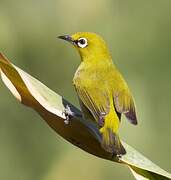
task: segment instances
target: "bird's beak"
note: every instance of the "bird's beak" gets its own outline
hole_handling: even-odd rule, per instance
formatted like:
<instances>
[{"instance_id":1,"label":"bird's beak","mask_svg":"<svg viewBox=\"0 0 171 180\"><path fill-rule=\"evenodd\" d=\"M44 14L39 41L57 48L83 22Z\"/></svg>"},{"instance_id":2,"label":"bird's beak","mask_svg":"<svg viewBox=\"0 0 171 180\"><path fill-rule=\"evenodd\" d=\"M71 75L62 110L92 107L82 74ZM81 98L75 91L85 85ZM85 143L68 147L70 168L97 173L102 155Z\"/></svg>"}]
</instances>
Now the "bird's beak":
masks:
<instances>
[{"instance_id":1,"label":"bird's beak","mask_svg":"<svg viewBox=\"0 0 171 180\"><path fill-rule=\"evenodd\" d=\"M62 39L67 41L73 44L75 44L75 42L72 38L72 37L68 35L64 35L62 36L58 36L59 39Z\"/></svg>"}]
</instances>

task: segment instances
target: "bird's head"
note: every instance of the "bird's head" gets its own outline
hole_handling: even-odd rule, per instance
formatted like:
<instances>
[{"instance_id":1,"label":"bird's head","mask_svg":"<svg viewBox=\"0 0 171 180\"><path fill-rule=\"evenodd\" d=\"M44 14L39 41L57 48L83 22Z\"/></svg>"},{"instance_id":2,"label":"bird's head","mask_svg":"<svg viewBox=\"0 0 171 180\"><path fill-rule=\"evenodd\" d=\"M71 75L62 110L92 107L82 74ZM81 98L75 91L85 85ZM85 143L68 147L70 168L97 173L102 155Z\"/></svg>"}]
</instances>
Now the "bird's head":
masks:
<instances>
[{"instance_id":1,"label":"bird's head","mask_svg":"<svg viewBox=\"0 0 171 180\"><path fill-rule=\"evenodd\" d=\"M58 38L65 40L73 44L74 46L78 51L80 55L82 60L91 59L95 57L95 59L104 58L109 58L110 60L110 54L106 45L105 41L98 35L94 33L88 32L78 32L72 35L68 35L60 36Z\"/></svg>"}]
</instances>

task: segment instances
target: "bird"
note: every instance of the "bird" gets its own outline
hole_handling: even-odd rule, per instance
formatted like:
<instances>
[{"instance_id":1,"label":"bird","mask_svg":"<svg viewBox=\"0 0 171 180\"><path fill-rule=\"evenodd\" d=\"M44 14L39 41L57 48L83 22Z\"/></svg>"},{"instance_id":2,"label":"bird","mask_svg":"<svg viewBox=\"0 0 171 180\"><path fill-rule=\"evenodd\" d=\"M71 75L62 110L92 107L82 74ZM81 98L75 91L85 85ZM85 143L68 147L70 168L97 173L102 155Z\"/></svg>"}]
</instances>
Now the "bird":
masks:
<instances>
[{"instance_id":1,"label":"bird","mask_svg":"<svg viewBox=\"0 0 171 180\"><path fill-rule=\"evenodd\" d=\"M128 86L126 82L121 74L113 62L112 58L106 43L101 36L91 32L77 32L71 35L66 35L58 36L58 38L62 39L71 43L75 47L79 54L81 59L81 62L76 71L73 78L73 84L77 93L80 105L81 110L84 118L93 121L97 126L102 138L101 143L101 147L106 151L110 153L115 156L121 156L127 153L119 137L119 129L121 121L121 115L125 115L129 122L133 124L133 125L137 125L137 118L135 104L134 99Z\"/></svg>"}]
</instances>

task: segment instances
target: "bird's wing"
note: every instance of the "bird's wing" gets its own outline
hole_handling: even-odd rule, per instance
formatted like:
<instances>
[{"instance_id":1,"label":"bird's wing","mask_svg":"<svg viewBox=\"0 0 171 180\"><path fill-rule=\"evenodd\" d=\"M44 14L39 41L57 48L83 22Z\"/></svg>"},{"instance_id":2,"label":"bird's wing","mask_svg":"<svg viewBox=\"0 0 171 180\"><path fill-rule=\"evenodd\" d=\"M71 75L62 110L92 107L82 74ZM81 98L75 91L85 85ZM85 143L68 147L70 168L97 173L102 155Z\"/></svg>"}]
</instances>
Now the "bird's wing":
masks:
<instances>
[{"instance_id":1,"label":"bird's wing","mask_svg":"<svg viewBox=\"0 0 171 180\"><path fill-rule=\"evenodd\" d=\"M107 93L108 92L106 92L100 88L92 86L88 86L79 84L80 85L75 85L76 91L79 97L81 102L91 113L99 125L101 124L100 121L101 120L102 120L105 115L109 113L110 107L110 102L109 97Z\"/></svg>"},{"instance_id":2,"label":"bird's wing","mask_svg":"<svg viewBox=\"0 0 171 180\"><path fill-rule=\"evenodd\" d=\"M137 118L136 114L134 101L132 96L127 86L127 88L121 88L125 86L120 86L116 91L115 89L113 93L114 103L116 110L117 111L120 113L123 113L128 119L131 123L136 125L137 123ZM121 82L122 84L122 81Z\"/></svg>"}]
</instances>

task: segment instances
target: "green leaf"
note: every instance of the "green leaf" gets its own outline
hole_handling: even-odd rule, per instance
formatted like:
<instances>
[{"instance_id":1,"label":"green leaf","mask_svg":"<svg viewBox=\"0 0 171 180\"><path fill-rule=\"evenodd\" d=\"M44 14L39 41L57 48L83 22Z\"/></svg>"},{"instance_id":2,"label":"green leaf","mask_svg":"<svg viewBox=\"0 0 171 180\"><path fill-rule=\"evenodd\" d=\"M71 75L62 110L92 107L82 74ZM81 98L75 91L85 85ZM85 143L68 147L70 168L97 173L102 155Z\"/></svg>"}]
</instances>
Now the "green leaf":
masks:
<instances>
[{"instance_id":1,"label":"green leaf","mask_svg":"<svg viewBox=\"0 0 171 180\"><path fill-rule=\"evenodd\" d=\"M0 53L0 74L2 79L4 83L15 97L23 104L32 108L47 122L49 126L55 130L58 134L71 143L85 151L98 157L126 165L129 167L135 178L140 180L145 179L156 179L154 180L163 179L171 179L171 174L165 171L153 163L133 148L127 144L123 142L125 148L128 153L120 158L113 157L111 154L105 151L101 147L101 136L98 129L95 124L86 120L81 118L82 116L80 110L75 107L61 96L57 94L51 90L39 81L34 78L19 68L15 66L11 63ZM65 117L63 113L64 109L68 105L74 113L74 115L68 125L64 124Z\"/></svg>"}]
</instances>

